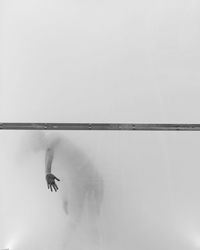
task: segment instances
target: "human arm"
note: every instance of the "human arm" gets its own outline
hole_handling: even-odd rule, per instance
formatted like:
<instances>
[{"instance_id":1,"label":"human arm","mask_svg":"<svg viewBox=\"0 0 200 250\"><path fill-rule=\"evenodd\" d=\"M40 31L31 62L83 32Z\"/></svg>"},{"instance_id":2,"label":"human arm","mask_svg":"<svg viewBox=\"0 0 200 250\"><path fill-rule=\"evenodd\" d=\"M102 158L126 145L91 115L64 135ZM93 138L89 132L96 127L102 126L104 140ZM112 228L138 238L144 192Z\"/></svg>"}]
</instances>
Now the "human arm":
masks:
<instances>
[{"instance_id":1,"label":"human arm","mask_svg":"<svg viewBox=\"0 0 200 250\"><path fill-rule=\"evenodd\" d=\"M52 164L54 156L54 152L52 148L48 148L46 151L45 160L45 170L46 178L48 189L50 188L51 191L53 191L53 188L56 192L58 190L57 183L56 185L55 180L60 181L58 178L51 173Z\"/></svg>"}]
</instances>

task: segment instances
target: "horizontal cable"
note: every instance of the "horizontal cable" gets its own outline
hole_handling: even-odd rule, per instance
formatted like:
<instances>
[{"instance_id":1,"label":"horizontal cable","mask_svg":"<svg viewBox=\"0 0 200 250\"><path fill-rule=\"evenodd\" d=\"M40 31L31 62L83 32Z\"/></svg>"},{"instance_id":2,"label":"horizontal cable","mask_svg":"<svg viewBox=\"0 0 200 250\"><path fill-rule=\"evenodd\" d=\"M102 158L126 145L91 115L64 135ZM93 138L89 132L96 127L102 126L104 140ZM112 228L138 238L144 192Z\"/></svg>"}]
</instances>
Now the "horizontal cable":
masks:
<instances>
[{"instance_id":1,"label":"horizontal cable","mask_svg":"<svg viewBox=\"0 0 200 250\"><path fill-rule=\"evenodd\" d=\"M137 131L135 130L142 131L200 131L200 124L173 124L145 123L0 123L0 129L5 130L112 130Z\"/></svg>"}]
</instances>

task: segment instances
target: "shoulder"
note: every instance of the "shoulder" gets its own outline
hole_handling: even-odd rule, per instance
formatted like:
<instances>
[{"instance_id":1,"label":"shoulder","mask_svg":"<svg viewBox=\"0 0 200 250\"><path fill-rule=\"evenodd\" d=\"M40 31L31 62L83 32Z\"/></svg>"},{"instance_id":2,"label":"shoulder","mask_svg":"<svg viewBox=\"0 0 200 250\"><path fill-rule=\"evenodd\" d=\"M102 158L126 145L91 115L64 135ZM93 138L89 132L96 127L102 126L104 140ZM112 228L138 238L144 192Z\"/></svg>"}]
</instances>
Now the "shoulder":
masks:
<instances>
[{"instance_id":1,"label":"shoulder","mask_svg":"<svg viewBox=\"0 0 200 250\"><path fill-rule=\"evenodd\" d=\"M54 133L50 134L47 136L47 150L53 150L55 149L60 145L62 140L60 136Z\"/></svg>"}]
</instances>

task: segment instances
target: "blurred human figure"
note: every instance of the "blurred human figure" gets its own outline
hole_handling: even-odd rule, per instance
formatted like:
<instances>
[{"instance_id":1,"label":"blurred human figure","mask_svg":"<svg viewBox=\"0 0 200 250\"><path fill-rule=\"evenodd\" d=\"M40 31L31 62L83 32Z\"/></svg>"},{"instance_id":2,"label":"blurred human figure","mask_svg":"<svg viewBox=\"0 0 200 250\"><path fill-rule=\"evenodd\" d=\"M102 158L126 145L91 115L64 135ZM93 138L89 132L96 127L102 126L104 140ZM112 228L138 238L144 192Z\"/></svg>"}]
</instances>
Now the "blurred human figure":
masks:
<instances>
[{"instance_id":1,"label":"blurred human figure","mask_svg":"<svg viewBox=\"0 0 200 250\"><path fill-rule=\"evenodd\" d=\"M62 201L64 211L70 219L69 221L71 229L75 229L79 224L81 220L83 212L85 212L92 226L94 235L97 237L96 224L100 211L103 195L103 181L101 176L88 157L76 146L68 139L54 134L45 135L45 132L40 131L35 134L33 141L33 147L35 151L45 150L45 174L48 190L57 192L60 185L61 189ZM61 168L62 176L58 177L51 172L53 168L56 172L56 167Z\"/></svg>"}]
</instances>

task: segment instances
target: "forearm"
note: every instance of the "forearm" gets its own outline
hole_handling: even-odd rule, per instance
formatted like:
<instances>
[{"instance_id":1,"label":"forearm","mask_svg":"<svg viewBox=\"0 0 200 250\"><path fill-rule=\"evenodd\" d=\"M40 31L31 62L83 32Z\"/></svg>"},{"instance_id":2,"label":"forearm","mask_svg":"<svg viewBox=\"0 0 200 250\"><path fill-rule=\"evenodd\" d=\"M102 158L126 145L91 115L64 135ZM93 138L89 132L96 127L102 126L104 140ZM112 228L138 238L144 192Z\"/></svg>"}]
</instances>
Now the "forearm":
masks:
<instances>
[{"instance_id":1,"label":"forearm","mask_svg":"<svg viewBox=\"0 0 200 250\"><path fill-rule=\"evenodd\" d=\"M51 174L52 165L53 157L53 150L51 149L47 149L46 153L45 162L45 172L46 176L47 174Z\"/></svg>"}]
</instances>

